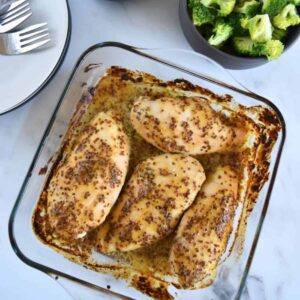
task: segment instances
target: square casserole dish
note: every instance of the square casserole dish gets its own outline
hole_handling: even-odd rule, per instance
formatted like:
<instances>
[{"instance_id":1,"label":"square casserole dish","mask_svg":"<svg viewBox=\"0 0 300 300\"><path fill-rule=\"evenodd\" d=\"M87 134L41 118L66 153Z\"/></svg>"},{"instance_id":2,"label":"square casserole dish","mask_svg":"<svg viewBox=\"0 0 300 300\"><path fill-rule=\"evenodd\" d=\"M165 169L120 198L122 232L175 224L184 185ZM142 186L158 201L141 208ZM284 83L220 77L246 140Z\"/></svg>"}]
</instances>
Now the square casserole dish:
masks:
<instances>
[{"instance_id":1,"label":"square casserole dish","mask_svg":"<svg viewBox=\"0 0 300 300\"><path fill-rule=\"evenodd\" d=\"M113 299L183 299L240 299L253 257L270 199L285 139L285 123L280 111L268 100L251 92L246 90L240 85L221 67L209 59L193 52L173 49L166 50L156 49L141 49L114 42L107 42L91 46L80 58L76 65L46 130L24 182L9 221L9 236L14 250L20 259L27 264L54 277L69 279L82 285L93 289ZM219 266L218 275L214 283L209 287L192 291L178 290L172 286L167 287L168 293L163 286L158 286L156 290L148 290L145 281L136 286L142 293L130 285L128 281L114 276L108 272L100 272L86 265L79 264L64 257L64 255L48 247L37 238L32 226L32 217L46 180L50 173L53 163L52 159L60 148L62 143L62 138L66 133L75 110L81 98L89 87L94 87L111 66L117 66L131 70L135 70L149 73L162 80L171 81L178 79L184 79L194 84L208 89L219 95L230 95L238 103L248 107L264 106L273 112L281 129L271 153L271 163L269 167L269 175L256 200L256 204L248 219L245 233L242 238L238 238L228 258ZM147 282L147 278L142 279Z\"/></svg>"}]
</instances>

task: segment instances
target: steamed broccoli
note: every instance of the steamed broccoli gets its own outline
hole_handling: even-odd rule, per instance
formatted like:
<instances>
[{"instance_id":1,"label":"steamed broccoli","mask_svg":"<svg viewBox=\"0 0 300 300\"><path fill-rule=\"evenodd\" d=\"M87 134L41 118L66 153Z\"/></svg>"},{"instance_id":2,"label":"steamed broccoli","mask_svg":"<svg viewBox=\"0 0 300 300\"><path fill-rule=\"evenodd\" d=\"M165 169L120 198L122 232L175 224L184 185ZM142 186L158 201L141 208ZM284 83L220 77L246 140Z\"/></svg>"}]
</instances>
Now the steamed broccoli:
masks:
<instances>
[{"instance_id":1,"label":"steamed broccoli","mask_svg":"<svg viewBox=\"0 0 300 300\"><path fill-rule=\"evenodd\" d=\"M272 34L272 39L277 40L281 40L286 36L287 32L287 30L276 28L274 28Z\"/></svg>"},{"instance_id":2,"label":"steamed broccoli","mask_svg":"<svg viewBox=\"0 0 300 300\"><path fill-rule=\"evenodd\" d=\"M263 4L262 11L264 13L269 14L270 17L272 17L278 14L281 10L288 2L288 0L263 0Z\"/></svg>"},{"instance_id":3,"label":"steamed broccoli","mask_svg":"<svg viewBox=\"0 0 300 300\"><path fill-rule=\"evenodd\" d=\"M208 40L208 42L212 45L216 46L220 46L232 35L233 31L233 27L226 23L224 19L219 19L215 24L215 25L213 28L213 34Z\"/></svg>"},{"instance_id":4,"label":"steamed broccoli","mask_svg":"<svg viewBox=\"0 0 300 300\"><path fill-rule=\"evenodd\" d=\"M234 10L235 12L244 14L249 17L252 17L259 13L261 8L261 2L260 2L257 0L246 0L246 1L239 3L235 6Z\"/></svg>"},{"instance_id":5,"label":"steamed broccoli","mask_svg":"<svg viewBox=\"0 0 300 300\"><path fill-rule=\"evenodd\" d=\"M233 45L238 54L252 56L254 57L259 56L267 56L268 60L270 61L279 58L283 51L284 47L284 46L280 41L276 40L270 40L264 43L256 43L253 41L248 37L234 37L233 40Z\"/></svg>"},{"instance_id":6,"label":"steamed broccoli","mask_svg":"<svg viewBox=\"0 0 300 300\"><path fill-rule=\"evenodd\" d=\"M300 5L300 0L188 0L188 7L193 23L197 26L200 33L208 42L208 43L225 51L230 51L234 50L237 54L248 56L265 56L270 60L278 58L282 53L284 49L284 45L281 41L285 42L285 37L289 31L287 27L300 24L300 13L298 16L296 5Z\"/></svg>"},{"instance_id":7,"label":"steamed broccoli","mask_svg":"<svg viewBox=\"0 0 300 300\"><path fill-rule=\"evenodd\" d=\"M241 26L246 29L248 29L252 40L255 42L257 42L261 43L271 39L272 37L272 25L269 16L266 14L262 15L257 15L254 17L250 19L242 19L241 22Z\"/></svg>"},{"instance_id":8,"label":"steamed broccoli","mask_svg":"<svg viewBox=\"0 0 300 300\"><path fill-rule=\"evenodd\" d=\"M273 18L273 24L278 28L282 29L286 29L290 26L294 26L300 24L300 18L297 12L296 6L292 4L287 4L280 12L280 13Z\"/></svg>"},{"instance_id":9,"label":"steamed broccoli","mask_svg":"<svg viewBox=\"0 0 300 300\"><path fill-rule=\"evenodd\" d=\"M213 8L217 10L219 16L226 16L230 14L232 12L235 5L236 0L201 0L201 3L205 6L211 8Z\"/></svg>"},{"instance_id":10,"label":"steamed broccoli","mask_svg":"<svg viewBox=\"0 0 300 300\"><path fill-rule=\"evenodd\" d=\"M210 23L214 23L213 22L215 18L215 15L212 9L208 8L201 4L200 0L190 0L189 2L189 6L191 10L193 23L196 26L200 26L204 24Z\"/></svg>"}]
</instances>

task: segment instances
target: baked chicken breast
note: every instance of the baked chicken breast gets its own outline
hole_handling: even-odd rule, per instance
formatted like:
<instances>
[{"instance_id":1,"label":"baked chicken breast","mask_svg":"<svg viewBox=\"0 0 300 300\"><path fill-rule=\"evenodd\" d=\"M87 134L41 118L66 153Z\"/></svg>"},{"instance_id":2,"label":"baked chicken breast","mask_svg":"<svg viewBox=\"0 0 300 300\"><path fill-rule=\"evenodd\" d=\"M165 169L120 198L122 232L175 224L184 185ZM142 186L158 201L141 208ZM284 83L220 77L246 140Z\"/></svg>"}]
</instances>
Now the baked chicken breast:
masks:
<instances>
[{"instance_id":1,"label":"baked chicken breast","mask_svg":"<svg viewBox=\"0 0 300 300\"><path fill-rule=\"evenodd\" d=\"M221 257L226 250L227 244L233 229L234 218L238 203L237 199L238 185L238 175L228 166L223 167L219 167L213 174L209 175L200 192L193 204L185 213L179 225L170 253L170 261L173 272L178 276L180 284L185 288L193 288L209 284L214 278L216 274L216 270Z\"/></svg>"},{"instance_id":2,"label":"baked chicken breast","mask_svg":"<svg viewBox=\"0 0 300 300\"><path fill-rule=\"evenodd\" d=\"M47 207L50 225L58 235L67 239L76 239L84 237L88 231L98 226L103 222L117 198L124 183L128 167L130 147L128 138L124 131L123 126L118 117L111 112L105 113L100 111L92 120L82 132L71 151L62 161L55 170L47 190Z\"/></svg>"},{"instance_id":3,"label":"baked chicken breast","mask_svg":"<svg viewBox=\"0 0 300 300\"><path fill-rule=\"evenodd\" d=\"M218 151L223 151L231 149L241 143L244 133L242 130L224 125L218 115L209 105L206 100L199 97L195 97L175 98L165 97L153 100L148 97L140 96L134 103L130 115L132 124L136 131L147 141L164 152L179 153L184 153L192 155L210 153Z\"/></svg>"},{"instance_id":4,"label":"baked chicken breast","mask_svg":"<svg viewBox=\"0 0 300 300\"><path fill-rule=\"evenodd\" d=\"M136 168L126 187L104 224L100 226L97 239L97 248L100 252L107 253L118 251L129 251L152 244L167 236L174 230L185 210L191 205L200 189L205 179L205 175L201 164L194 158L180 154L165 154L149 158L139 164Z\"/></svg>"}]
</instances>

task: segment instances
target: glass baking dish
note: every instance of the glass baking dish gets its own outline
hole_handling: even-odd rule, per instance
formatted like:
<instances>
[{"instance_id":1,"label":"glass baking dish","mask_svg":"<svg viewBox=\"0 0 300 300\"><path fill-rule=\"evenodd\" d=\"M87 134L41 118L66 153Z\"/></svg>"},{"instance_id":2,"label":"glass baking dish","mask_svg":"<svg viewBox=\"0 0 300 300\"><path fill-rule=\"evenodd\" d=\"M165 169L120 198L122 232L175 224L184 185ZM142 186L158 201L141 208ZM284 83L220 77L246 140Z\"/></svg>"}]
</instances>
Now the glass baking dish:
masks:
<instances>
[{"instance_id":1,"label":"glass baking dish","mask_svg":"<svg viewBox=\"0 0 300 300\"><path fill-rule=\"evenodd\" d=\"M264 106L274 111L281 123L282 128L272 152L269 178L260 192L255 208L249 217L242 254L238 255L231 255L219 268L219 274L214 284L207 288L193 291L169 291L175 299L239 299L243 290L267 210L279 163L285 139L285 123L280 111L268 100L247 90L239 84L219 65L204 56L188 51L172 49L141 49L114 42L105 42L91 47L80 57L52 116L24 182L9 221L9 234L11 243L15 252L22 261L31 266L52 276L68 279L95 290L112 299L149 299L149 297L129 286L126 281L115 278L111 275L93 271L67 259L61 254L46 246L38 240L32 229L32 216L52 164L51 159L61 146L62 138L66 131L77 104L87 86L94 86L107 69L112 66L118 66L133 70L138 70L149 73L163 80L173 80L177 78L183 78L197 85L207 88L220 95L229 94L238 102L246 106ZM47 169L43 168L47 165Z\"/></svg>"}]
</instances>

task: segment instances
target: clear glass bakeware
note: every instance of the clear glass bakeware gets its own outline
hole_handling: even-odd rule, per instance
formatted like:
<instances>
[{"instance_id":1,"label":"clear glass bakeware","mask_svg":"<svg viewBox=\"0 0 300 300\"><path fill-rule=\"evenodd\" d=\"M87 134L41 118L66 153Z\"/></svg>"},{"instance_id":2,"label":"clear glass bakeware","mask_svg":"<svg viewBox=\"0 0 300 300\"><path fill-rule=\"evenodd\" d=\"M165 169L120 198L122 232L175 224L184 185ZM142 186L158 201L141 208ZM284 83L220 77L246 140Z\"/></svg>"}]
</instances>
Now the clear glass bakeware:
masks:
<instances>
[{"instance_id":1,"label":"clear glass bakeware","mask_svg":"<svg viewBox=\"0 0 300 300\"><path fill-rule=\"evenodd\" d=\"M177 78L183 78L195 84L209 89L218 94L230 94L237 102L247 106L264 105L275 111L282 124L282 129L272 153L272 159L269 179L260 193L254 210L249 217L243 252L239 260L227 260L221 265L218 276L214 284L207 288L186 293L177 292L175 299L229 299L236 299L240 298L253 257L267 209L276 175L285 138L285 125L284 120L280 112L270 101L247 90L240 85L220 66L206 57L190 51L171 49L141 49L114 42L105 42L91 47L80 57L53 114L36 153L12 212L9 223L9 234L12 246L18 257L27 264L50 275L68 279L95 290L113 299L149 299L149 297L130 287L126 281L117 279L110 275L104 274L87 269L80 265L70 261L38 240L32 229L32 216L49 171L52 167L48 163L51 158L61 146L62 137L65 133L76 106L84 90L84 83L93 87L110 66L119 66L133 70L147 72L163 80L173 80ZM47 174L39 175L40 169L48 164ZM86 67L92 64L99 64L99 66L87 72Z\"/></svg>"}]
</instances>

